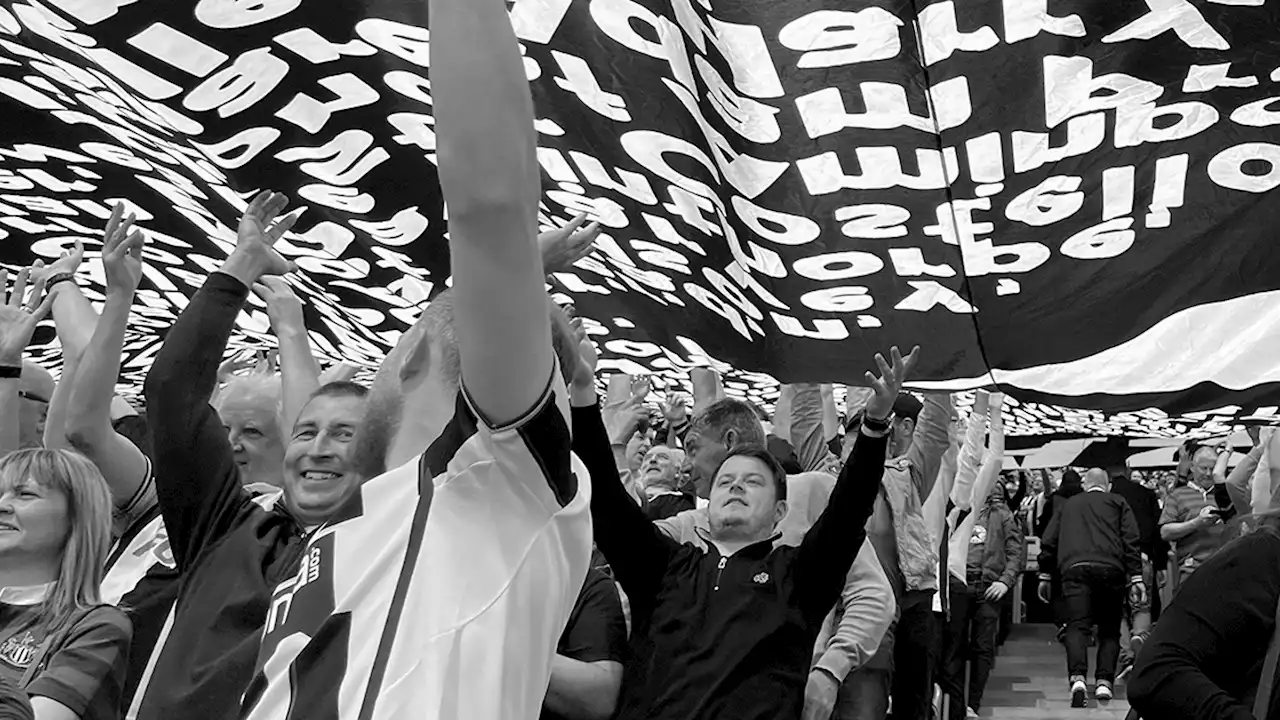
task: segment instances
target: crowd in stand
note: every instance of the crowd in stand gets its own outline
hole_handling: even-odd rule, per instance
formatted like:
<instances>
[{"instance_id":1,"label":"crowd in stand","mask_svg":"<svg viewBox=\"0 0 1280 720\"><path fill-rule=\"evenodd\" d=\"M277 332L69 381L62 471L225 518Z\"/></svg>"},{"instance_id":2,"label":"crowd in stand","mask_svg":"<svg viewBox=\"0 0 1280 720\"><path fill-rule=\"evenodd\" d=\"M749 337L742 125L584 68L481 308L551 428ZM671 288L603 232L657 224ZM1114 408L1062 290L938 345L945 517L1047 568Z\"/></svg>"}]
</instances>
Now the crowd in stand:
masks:
<instances>
[{"instance_id":1,"label":"crowd in stand","mask_svg":"<svg viewBox=\"0 0 1280 720\"><path fill-rule=\"evenodd\" d=\"M319 372L285 260L272 246L298 219L282 195L262 191L244 210L234 251L192 297L152 362L138 409L114 395L130 308L142 277L145 234L117 207L94 259L81 246L0 283L0 719L525 718L920 719L976 715L1028 563L1038 561L1038 592L1063 627L1067 683L1083 706L1090 643L1097 645L1094 697L1109 700L1116 677L1131 671L1132 706L1151 718L1266 717L1276 659L1268 650L1280 591L1280 538L1267 521L1276 441L1258 436L1246 460L1231 470L1229 448L1184 446L1177 480L1157 497L1158 478L1103 471L1006 474L1001 394L982 392L963 418L948 394L902 392L920 350L876 355L861 397L840 420L829 384L785 385L772 419L750 403L721 396L713 373L698 371L655 410L647 380L617 377L601 398L590 324L549 300L544 273L567 268L588 250L598 229L584 220L536 236L539 180L531 97L503 3L432 0L431 63L441 189L448 204L453 286L432 300L365 387L342 365ZM279 350L258 365L225 356L230 334L252 294L265 306ZM38 323L52 315L63 352L60 378L23 358ZM107 289L100 313L83 295L77 271L99 261ZM1028 556L1028 537L1040 538L1038 558ZM1178 596L1160 616L1160 596Z\"/></svg>"}]
</instances>

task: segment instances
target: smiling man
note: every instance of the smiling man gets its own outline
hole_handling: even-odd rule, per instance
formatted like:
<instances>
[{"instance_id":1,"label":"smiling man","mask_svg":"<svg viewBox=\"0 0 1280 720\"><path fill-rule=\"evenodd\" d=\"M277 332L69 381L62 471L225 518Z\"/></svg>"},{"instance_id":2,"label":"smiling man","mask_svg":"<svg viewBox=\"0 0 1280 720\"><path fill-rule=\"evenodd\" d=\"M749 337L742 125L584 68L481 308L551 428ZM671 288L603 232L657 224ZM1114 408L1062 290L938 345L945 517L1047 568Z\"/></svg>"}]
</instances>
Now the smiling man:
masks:
<instances>
[{"instance_id":1,"label":"smiling man","mask_svg":"<svg viewBox=\"0 0 1280 720\"><path fill-rule=\"evenodd\" d=\"M307 548L307 536L323 525L358 487L360 479L347 462L348 448L364 413L365 388L345 381L320 386L303 408L283 444L283 466L276 469L283 491L254 496L243 487L251 475L265 476L268 472L232 446L237 431L255 429L242 422L230 433L210 402L218 380L218 367L231 332L252 287L264 275L285 273L290 265L270 246L292 225L293 215L276 220L288 203L282 195L264 192L251 202L241 222L235 251L198 291L170 331L146 381L145 392L153 436L156 490L172 556L182 581L163 649L150 657L145 694L140 692L130 716L160 719L183 717L218 719L238 717L241 698L251 680L265 622L278 584L296 575Z\"/></svg>"}]
</instances>

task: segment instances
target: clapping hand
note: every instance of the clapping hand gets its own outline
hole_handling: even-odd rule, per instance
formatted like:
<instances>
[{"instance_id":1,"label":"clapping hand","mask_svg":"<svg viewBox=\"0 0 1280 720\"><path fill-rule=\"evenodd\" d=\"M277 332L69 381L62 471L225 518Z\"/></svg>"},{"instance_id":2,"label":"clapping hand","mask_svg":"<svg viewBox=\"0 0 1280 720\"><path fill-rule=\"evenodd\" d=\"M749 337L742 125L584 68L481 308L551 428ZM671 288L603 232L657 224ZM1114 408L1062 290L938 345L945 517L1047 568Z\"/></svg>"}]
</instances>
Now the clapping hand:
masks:
<instances>
[{"instance_id":1,"label":"clapping hand","mask_svg":"<svg viewBox=\"0 0 1280 720\"><path fill-rule=\"evenodd\" d=\"M865 373L866 384L873 390L873 397L867 401L865 408L865 416L873 420L886 420L891 413L905 379L914 368L918 358L919 346L915 346L905 359L895 345L890 351L891 362L887 362L882 354L875 354L875 361L880 371L879 377L869 371Z\"/></svg>"},{"instance_id":2,"label":"clapping hand","mask_svg":"<svg viewBox=\"0 0 1280 720\"><path fill-rule=\"evenodd\" d=\"M545 273L566 272L579 260L587 255L599 234L600 227L598 220L581 228L587 217L587 213L581 213L567 224L559 228L541 233L538 237L538 244L541 252Z\"/></svg>"},{"instance_id":3,"label":"clapping hand","mask_svg":"<svg viewBox=\"0 0 1280 720\"><path fill-rule=\"evenodd\" d=\"M231 259L238 259L244 276L231 273L250 285L264 275L280 275L291 271L292 265L273 246L295 224L301 212L295 212L279 217L288 205L288 196L264 190L252 200L244 212L238 227L236 248L227 264L233 264Z\"/></svg>"},{"instance_id":4,"label":"clapping hand","mask_svg":"<svg viewBox=\"0 0 1280 720\"><path fill-rule=\"evenodd\" d=\"M141 231L132 227L136 219L134 213L122 219L123 206L117 203L107 224L104 235L104 243L101 257L108 293L118 293L131 299L138 288L142 275L142 252L145 242L145 237ZM81 246L78 251L84 252Z\"/></svg>"},{"instance_id":5,"label":"clapping hand","mask_svg":"<svg viewBox=\"0 0 1280 720\"><path fill-rule=\"evenodd\" d=\"M8 287L8 272L0 267L0 364L11 366L20 365L24 351L29 344L39 322L48 315L52 307L52 297L44 294L45 277L39 278L32 287L29 300L26 291L32 268L24 268L17 273L12 290L7 296L4 289Z\"/></svg>"},{"instance_id":6,"label":"clapping hand","mask_svg":"<svg viewBox=\"0 0 1280 720\"><path fill-rule=\"evenodd\" d=\"M305 330L305 325L302 302L287 281L278 277L263 277L251 287L254 294L264 301L271 326L278 336L283 330Z\"/></svg>"}]
</instances>

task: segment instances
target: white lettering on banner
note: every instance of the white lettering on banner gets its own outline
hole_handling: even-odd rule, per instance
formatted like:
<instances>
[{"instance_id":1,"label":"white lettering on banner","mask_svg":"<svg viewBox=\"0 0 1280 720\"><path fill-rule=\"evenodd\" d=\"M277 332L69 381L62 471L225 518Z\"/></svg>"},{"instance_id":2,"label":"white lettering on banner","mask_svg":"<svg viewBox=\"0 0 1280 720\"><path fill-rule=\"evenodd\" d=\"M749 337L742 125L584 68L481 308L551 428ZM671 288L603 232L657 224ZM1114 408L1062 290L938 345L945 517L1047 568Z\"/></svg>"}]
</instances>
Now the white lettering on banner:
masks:
<instances>
[{"instance_id":1,"label":"white lettering on banner","mask_svg":"<svg viewBox=\"0 0 1280 720\"><path fill-rule=\"evenodd\" d=\"M916 148L917 174L911 175L904 172L897 147L857 147L855 153L862 173L855 175L848 175L844 173L839 157L834 151L795 161L810 195L824 195L846 189L859 190L876 190L900 187L916 190L940 190L954 182L960 174L955 148L945 148L941 151L927 148Z\"/></svg>"},{"instance_id":2,"label":"white lettering on banner","mask_svg":"<svg viewBox=\"0 0 1280 720\"><path fill-rule=\"evenodd\" d=\"M770 144L781 138L781 130L775 117L780 111L774 107L736 93L704 57L696 56L694 62L707 88L707 96L712 107L728 126L745 139L758 144Z\"/></svg>"},{"instance_id":3,"label":"white lettering on banner","mask_svg":"<svg viewBox=\"0 0 1280 720\"><path fill-rule=\"evenodd\" d=\"M702 256L706 255L705 249L699 244L686 239L679 234L671 223L665 218L645 213L641 213L642 218L656 239L674 246L683 248Z\"/></svg>"},{"instance_id":4,"label":"white lettering on banner","mask_svg":"<svg viewBox=\"0 0 1280 720\"><path fill-rule=\"evenodd\" d=\"M350 229L329 221L323 221L304 233L291 233L277 241L276 248L286 255L297 256L309 253L323 253L335 258L340 257L356 236Z\"/></svg>"},{"instance_id":5,"label":"white lettering on banner","mask_svg":"<svg viewBox=\"0 0 1280 720\"><path fill-rule=\"evenodd\" d=\"M1005 41L1011 44L1032 38L1043 32L1070 37L1084 37L1086 33L1085 24L1079 15L1073 14L1063 17L1051 16L1048 12L1048 0L1003 0L1003 11L1005 30Z\"/></svg>"},{"instance_id":6,"label":"white lettering on banner","mask_svg":"<svg viewBox=\"0 0 1280 720\"><path fill-rule=\"evenodd\" d=\"M607 35L617 42L632 50L659 60L668 60L667 55L662 45L659 18L656 14L632 0L591 0L589 8L592 17L598 27ZM642 36L635 30L635 21L645 24L652 30L653 40Z\"/></svg>"},{"instance_id":7,"label":"white lettering on banner","mask_svg":"<svg viewBox=\"0 0 1280 720\"><path fill-rule=\"evenodd\" d=\"M515 0L510 13L510 19L516 35L519 39L544 44L548 44L558 28L571 5L572 0Z\"/></svg>"},{"instance_id":8,"label":"white lettering on banner","mask_svg":"<svg viewBox=\"0 0 1280 720\"><path fill-rule=\"evenodd\" d=\"M153 169L152 165L143 160L124 148L106 143L94 142L80 143L79 150L98 159L135 170L148 171Z\"/></svg>"},{"instance_id":9,"label":"white lettering on banner","mask_svg":"<svg viewBox=\"0 0 1280 720\"><path fill-rule=\"evenodd\" d=\"M360 21L355 27L356 34L366 42L381 50L421 67L429 67L429 30L420 27L382 19L372 18Z\"/></svg>"},{"instance_id":10,"label":"white lettering on banner","mask_svg":"<svg viewBox=\"0 0 1280 720\"><path fill-rule=\"evenodd\" d=\"M1207 171L1211 180L1220 187L1254 193L1265 193L1280 185L1280 146L1274 144L1253 142L1240 144L1219 152L1208 163ZM1246 163L1251 163L1255 166L1265 164L1266 172L1245 172Z\"/></svg>"},{"instance_id":11,"label":"white lettering on banner","mask_svg":"<svg viewBox=\"0 0 1280 720\"><path fill-rule=\"evenodd\" d=\"M695 97L684 87L668 79L662 79L664 83L680 101L701 129L717 164L728 183L749 199L757 197L775 183L789 167L789 163L762 160L744 153L738 153L733 146L718 130L714 129L703 115Z\"/></svg>"},{"instance_id":12,"label":"white lettering on banner","mask_svg":"<svg viewBox=\"0 0 1280 720\"><path fill-rule=\"evenodd\" d=\"M206 77L228 59L227 55L163 23L153 24L127 41L131 45L164 62L197 77Z\"/></svg>"},{"instance_id":13,"label":"white lettering on banner","mask_svg":"<svg viewBox=\"0 0 1280 720\"><path fill-rule=\"evenodd\" d=\"M647 205L657 205L657 198L647 178L643 175L618 168L614 168L618 181L613 180L601 162L594 157L581 152L569 151L569 156L580 171L584 180L592 185L619 193L637 202ZM569 175L576 179L570 169Z\"/></svg>"},{"instance_id":14,"label":"white lettering on banner","mask_svg":"<svg viewBox=\"0 0 1280 720\"><path fill-rule=\"evenodd\" d=\"M552 180L559 182L576 182L580 180L561 152L555 148L537 147L537 158L542 168ZM656 203L656 196L653 202Z\"/></svg>"},{"instance_id":15,"label":"white lettering on banner","mask_svg":"<svg viewBox=\"0 0 1280 720\"><path fill-rule=\"evenodd\" d=\"M591 215L604 226L615 229L620 229L628 227L630 223L621 205L609 198L603 197L589 198L581 194L558 190L548 190L545 194L547 199L562 205L572 214L585 213Z\"/></svg>"},{"instance_id":16,"label":"white lettering on banner","mask_svg":"<svg viewBox=\"0 0 1280 720\"><path fill-rule=\"evenodd\" d=\"M1253 87L1259 84L1258 78L1252 75L1245 77L1230 77L1231 62L1225 62L1211 65L1191 65L1188 69L1182 88L1184 93L1199 92L1206 92L1221 87Z\"/></svg>"},{"instance_id":17,"label":"white lettering on banner","mask_svg":"<svg viewBox=\"0 0 1280 720\"><path fill-rule=\"evenodd\" d=\"M911 248L890 248L888 252L896 274L901 277L913 277L924 276L948 278L956 276L956 270L946 263L935 265L927 263L920 248L909 247Z\"/></svg>"},{"instance_id":18,"label":"white lettering on banner","mask_svg":"<svg viewBox=\"0 0 1280 720\"><path fill-rule=\"evenodd\" d=\"M693 194L716 203L716 192L704 183L692 179L674 169L663 157L667 152L682 155L699 163L718 181L719 175L717 167L701 149L682 139L676 138L654 130L634 130L622 134L619 138L620 145L631 158L651 173ZM673 193L673 202L679 203Z\"/></svg>"},{"instance_id":19,"label":"white lettering on banner","mask_svg":"<svg viewBox=\"0 0 1280 720\"><path fill-rule=\"evenodd\" d=\"M1118 256L1130 248L1137 235L1131 228L1134 222L1133 218L1125 217L1109 220L1076 233L1062 244L1060 251L1065 256L1076 259L1104 259Z\"/></svg>"},{"instance_id":20,"label":"white lettering on banner","mask_svg":"<svg viewBox=\"0 0 1280 720\"><path fill-rule=\"evenodd\" d=\"M576 96L589 108L598 114L617 122L631 122L631 117L626 108L624 100L620 95L604 91L587 63L580 58L560 51L552 50L551 54L558 64L564 76L553 79L557 86Z\"/></svg>"},{"instance_id":21,"label":"white lettering on banner","mask_svg":"<svg viewBox=\"0 0 1280 720\"><path fill-rule=\"evenodd\" d=\"M84 24L92 25L115 16L120 8L132 4L138 0L48 0L49 3Z\"/></svg>"},{"instance_id":22,"label":"white lettering on banner","mask_svg":"<svg viewBox=\"0 0 1280 720\"><path fill-rule=\"evenodd\" d=\"M965 144L965 153L970 177L974 182L985 183L998 183L1004 180L1004 154L1001 137L998 132L993 132L967 140Z\"/></svg>"},{"instance_id":23,"label":"white lettering on banner","mask_svg":"<svg viewBox=\"0 0 1280 720\"><path fill-rule=\"evenodd\" d=\"M9 78L0 77L0 92L9 97L37 110L61 110L64 106L36 90L30 86Z\"/></svg>"},{"instance_id":24,"label":"white lettering on banner","mask_svg":"<svg viewBox=\"0 0 1280 720\"><path fill-rule=\"evenodd\" d=\"M376 54L376 48L360 40L353 40L340 44L332 43L311 29L303 27L275 36L274 41L313 64L321 64L334 61L342 57L365 57Z\"/></svg>"},{"instance_id":25,"label":"white lettering on banner","mask_svg":"<svg viewBox=\"0 0 1280 720\"><path fill-rule=\"evenodd\" d=\"M390 154L382 147L373 147L374 136L363 130L347 129L323 146L313 148L299 147L281 151L274 156L285 163L308 159L333 158L326 162L301 163L299 167L305 173L323 181L337 185L350 185L358 181L374 168L390 158Z\"/></svg>"},{"instance_id":26,"label":"white lettering on banner","mask_svg":"<svg viewBox=\"0 0 1280 720\"><path fill-rule=\"evenodd\" d=\"M1117 148L1131 147L1150 142L1160 143L1191 137L1207 129L1217 122L1219 115L1216 109L1205 103L1190 101L1175 103L1158 107L1153 104L1135 105L1124 105L1116 108L1114 143ZM1177 115L1178 120L1173 123L1161 122L1157 128L1157 118L1166 118Z\"/></svg>"},{"instance_id":27,"label":"white lettering on banner","mask_svg":"<svg viewBox=\"0 0 1280 720\"><path fill-rule=\"evenodd\" d=\"M1231 113L1230 119L1237 124L1252 127L1265 127L1280 124L1280 97L1270 97L1251 102L1241 106Z\"/></svg>"},{"instance_id":28,"label":"white lettering on banner","mask_svg":"<svg viewBox=\"0 0 1280 720\"><path fill-rule=\"evenodd\" d=\"M1066 130L1067 142L1060 147L1050 147L1050 133L1013 131L1011 137L1014 172L1018 174L1028 172L1047 164L1056 163L1068 157L1076 157L1090 153L1102 145L1106 134L1105 118L1102 112L1068 119Z\"/></svg>"},{"instance_id":29,"label":"white lettering on banner","mask_svg":"<svg viewBox=\"0 0 1280 720\"><path fill-rule=\"evenodd\" d=\"M225 118L249 108L268 95L282 81L289 71L289 63L271 54L271 49L265 47L248 51L239 56L233 64L208 78L190 92L183 100L183 106L190 110L201 112L217 108L219 116Z\"/></svg>"},{"instance_id":30,"label":"white lettering on banner","mask_svg":"<svg viewBox=\"0 0 1280 720\"><path fill-rule=\"evenodd\" d=\"M63 182L42 169L20 169L19 172L52 192L60 194L71 192L86 193L95 190L96 186L81 180L74 180L70 183Z\"/></svg>"},{"instance_id":31,"label":"white lettering on banner","mask_svg":"<svg viewBox=\"0 0 1280 720\"><path fill-rule=\"evenodd\" d=\"M199 0L195 9L195 15L198 20L207 26L220 29L235 29L263 23L284 16L301 6L301 0Z\"/></svg>"},{"instance_id":32,"label":"white lettering on banner","mask_svg":"<svg viewBox=\"0 0 1280 720\"><path fill-rule=\"evenodd\" d=\"M708 267L703 267L702 272L705 278L742 313L746 316L748 325L759 334L764 334L755 321L762 320L763 316L759 309L729 280L713 269Z\"/></svg>"},{"instance_id":33,"label":"white lettering on banner","mask_svg":"<svg viewBox=\"0 0 1280 720\"><path fill-rule=\"evenodd\" d=\"M839 66L895 58L902 51L898 28L904 25L902 21L886 9L873 7L854 12L829 10L813 11L788 23L779 30L778 41L789 49L802 53L796 66L803 69Z\"/></svg>"},{"instance_id":34,"label":"white lettering on banner","mask_svg":"<svg viewBox=\"0 0 1280 720\"><path fill-rule=\"evenodd\" d=\"M705 307L728 321L733 329L748 340L752 339L751 332L741 314L737 310L715 294L692 282L685 282L682 286L686 294L687 294Z\"/></svg>"},{"instance_id":35,"label":"white lettering on banner","mask_svg":"<svg viewBox=\"0 0 1280 720\"><path fill-rule=\"evenodd\" d=\"M835 220L842 222L841 231L846 237L864 239L884 239L907 236L908 231L904 224L910 217L910 212L902 207L886 204L865 204L837 208L834 212Z\"/></svg>"},{"instance_id":36,"label":"white lettering on banner","mask_svg":"<svg viewBox=\"0 0 1280 720\"><path fill-rule=\"evenodd\" d=\"M400 247L408 245L419 238L427 228L429 223L427 218L420 213L416 205L399 211L391 219L384 221L369 221L351 220L350 225L369 234L381 243L395 247Z\"/></svg>"},{"instance_id":37,"label":"white lettering on banner","mask_svg":"<svg viewBox=\"0 0 1280 720\"><path fill-rule=\"evenodd\" d=\"M814 290L803 294L800 299L801 304L816 311L823 312L841 313L860 312L871 308L874 304L874 300L865 286L847 286Z\"/></svg>"},{"instance_id":38,"label":"white lettering on banner","mask_svg":"<svg viewBox=\"0 0 1280 720\"><path fill-rule=\"evenodd\" d=\"M12 171L5 169L0 169L0 190L17 191L27 191L34 188L34 183L24 178L18 176Z\"/></svg>"},{"instance_id":39,"label":"white lettering on banner","mask_svg":"<svg viewBox=\"0 0 1280 720\"><path fill-rule=\"evenodd\" d=\"M63 18L41 6L17 5L12 8L24 25L34 33L86 59L107 71L150 99L161 100L175 96L181 92L181 88L140 67L111 50L82 45L82 42L93 42L86 35L72 32L76 29Z\"/></svg>"},{"instance_id":40,"label":"white lettering on banner","mask_svg":"<svg viewBox=\"0 0 1280 720\"><path fill-rule=\"evenodd\" d=\"M1155 174L1153 198L1144 224L1148 228L1165 228L1170 226L1171 218L1169 208L1181 207L1184 203L1186 179L1190 155L1183 154L1157 159L1155 166Z\"/></svg>"},{"instance_id":41,"label":"white lettering on banner","mask_svg":"<svg viewBox=\"0 0 1280 720\"><path fill-rule=\"evenodd\" d=\"M1005 208L1005 216L1009 219L1035 227L1042 227L1066 219L1080 210L1084 202L1084 192L1078 192L1083 180L1079 177L1073 176L1051 176L1016 196Z\"/></svg>"},{"instance_id":42,"label":"white lettering on banner","mask_svg":"<svg viewBox=\"0 0 1280 720\"><path fill-rule=\"evenodd\" d=\"M985 25L971 32L962 32L958 29L955 2L950 0L925 7L919 11L917 22L924 63L927 66L949 58L955 51L978 52L988 50L998 44L999 39L994 30Z\"/></svg>"},{"instance_id":43,"label":"white lettering on banner","mask_svg":"<svg viewBox=\"0 0 1280 720\"><path fill-rule=\"evenodd\" d=\"M297 93L286 106L275 113L275 116L297 125L312 134L319 132L329 120L334 112L371 105L379 99L379 93L354 74L344 73L321 79L319 83L335 95L337 99L327 102L322 102L303 93Z\"/></svg>"},{"instance_id":44,"label":"white lettering on banner","mask_svg":"<svg viewBox=\"0 0 1280 720\"><path fill-rule=\"evenodd\" d=\"M20 32L21 26L15 17L6 9L0 6L0 30L11 35L15 35ZM95 5L101 5L101 3L95 3Z\"/></svg>"},{"instance_id":45,"label":"white lettering on banner","mask_svg":"<svg viewBox=\"0 0 1280 720\"><path fill-rule=\"evenodd\" d=\"M409 98L429 105L433 104L430 94L430 84L429 80L409 71L397 70L386 74L383 79L388 86L397 92Z\"/></svg>"},{"instance_id":46,"label":"white lettering on banner","mask_svg":"<svg viewBox=\"0 0 1280 720\"><path fill-rule=\"evenodd\" d=\"M839 88L828 88L796 98L795 102L808 135L814 139L850 128L858 128L879 130L909 127L932 134L958 127L970 119L972 112L968 80L961 76L943 81L929 88L930 100L921 99L926 111L924 115L916 115L909 109L906 87L892 83L866 82L858 84L866 110L860 113L848 113ZM929 105L936 109L936 113L928 112Z\"/></svg>"},{"instance_id":47,"label":"white lettering on banner","mask_svg":"<svg viewBox=\"0 0 1280 720\"><path fill-rule=\"evenodd\" d=\"M1106 221L1131 215L1134 205L1134 193L1135 167L1130 165L1110 168L1103 171L1103 207L1102 220Z\"/></svg>"},{"instance_id":48,"label":"white lettering on banner","mask_svg":"<svg viewBox=\"0 0 1280 720\"><path fill-rule=\"evenodd\" d=\"M668 195L673 202L662 204L663 209L675 216L679 217L687 224L706 235L721 235L722 231L718 222L716 200L689 191L676 185L668 184L667 189ZM709 219L705 214L709 214L713 216Z\"/></svg>"},{"instance_id":49,"label":"white lettering on banner","mask_svg":"<svg viewBox=\"0 0 1280 720\"><path fill-rule=\"evenodd\" d=\"M343 187L338 187L322 184L310 184L298 188L297 194L310 201L338 210L355 214L364 214L369 212L374 208L376 201L370 194L360 192L357 188Z\"/></svg>"},{"instance_id":50,"label":"white lettering on banner","mask_svg":"<svg viewBox=\"0 0 1280 720\"><path fill-rule=\"evenodd\" d=\"M688 0L672 0L671 5L677 22L702 55L707 55L707 39L719 50L731 71L735 87L744 94L756 98L775 98L784 96L784 90L777 72L762 30L754 25L730 23L708 16L706 24L701 20Z\"/></svg>"},{"instance_id":51,"label":"white lettering on banner","mask_svg":"<svg viewBox=\"0 0 1280 720\"><path fill-rule=\"evenodd\" d=\"M745 290L749 290L757 296L761 301L778 309L787 310L789 307L761 285L743 266L735 261L724 268L726 274Z\"/></svg>"},{"instance_id":52,"label":"white lettering on banner","mask_svg":"<svg viewBox=\"0 0 1280 720\"><path fill-rule=\"evenodd\" d=\"M416 113L394 113L387 117L387 123L400 132L391 138L399 145L413 145L429 153L434 153L437 147L436 136L434 132L434 118L428 115Z\"/></svg>"},{"instance_id":53,"label":"white lettering on banner","mask_svg":"<svg viewBox=\"0 0 1280 720\"><path fill-rule=\"evenodd\" d=\"M223 141L208 145L192 142L192 145L220 167L234 169L241 167L249 162L278 139L282 134L280 130L270 127L255 127L246 129Z\"/></svg>"},{"instance_id":54,"label":"white lettering on banner","mask_svg":"<svg viewBox=\"0 0 1280 720\"><path fill-rule=\"evenodd\" d=\"M688 265L688 259L668 247L644 240L634 239L629 242L641 260L655 266L687 275L693 274Z\"/></svg>"},{"instance_id":55,"label":"white lettering on banner","mask_svg":"<svg viewBox=\"0 0 1280 720\"><path fill-rule=\"evenodd\" d=\"M803 245L817 239L821 233L821 229L817 222L809 218L761 207L744 198L735 195L731 199L731 205L737 216L748 229L763 239L782 245Z\"/></svg>"},{"instance_id":56,"label":"white lettering on banner","mask_svg":"<svg viewBox=\"0 0 1280 720\"><path fill-rule=\"evenodd\" d=\"M1103 43L1117 43L1135 39L1148 40L1170 30L1174 31L1181 40L1190 47L1205 49L1226 50L1231 48L1226 39L1209 24L1198 9L1186 0L1145 0L1148 10L1143 16L1102 38Z\"/></svg>"},{"instance_id":57,"label":"white lettering on banner","mask_svg":"<svg viewBox=\"0 0 1280 720\"><path fill-rule=\"evenodd\" d=\"M913 292L897 304L893 309L926 312L939 304L954 313L961 314L977 313L977 309L955 291L932 280L907 282L913 288Z\"/></svg>"},{"instance_id":58,"label":"white lettering on banner","mask_svg":"<svg viewBox=\"0 0 1280 720\"><path fill-rule=\"evenodd\" d=\"M772 250L763 247L750 240L746 241L745 247L738 237L736 230L729 221L728 216L720 215L720 221L726 242L737 264L741 265L745 269L753 269L774 278L781 278L787 275L786 266L779 254Z\"/></svg>"},{"instance_id":59,"label":"white lettering on banner","mask_svg":"<svg viewBox=\"0 0 1280 720\"><path fill-rule=\"evenodd\" d=\"M1066 57L1051 55L1044 57L1045 117L1046 127L1053 128L1069 118L1127 105L1140 105L1152 103L1165 92L1160 85L1122 73L1111 73L1097 77L1093 76L1093 61L1084 57ZM1097 95L1100 90L1108 94Z\"/></svg>"},{"instance_id":60,"label":"white lettering on banner","mask_svg":"<svg viewBox=\"0 0 1280 720\"><path fill-rule=\"evenodd\" d=\"M847 339L849 335L847 327L842 320L831 318L817 318L813 320L814 330L805 329L800 319L770 311L770 315L781 332L796 337L804 337L822 340L832 340L837 341Z\"/></svg>"},{"instance_id":61,"label":"white lettering on banner","mask_svg":"<svg viewBox=\"0 0 1280 720\"><path fill-rule=\"evenodd\" d=\"M884 263L880 257L870 253L858 251L840 251L798 259L793 264L793 268L798 274L812 280L823 281L844 280L872 275L883 269Z\"/></svg>"}]
</instances>

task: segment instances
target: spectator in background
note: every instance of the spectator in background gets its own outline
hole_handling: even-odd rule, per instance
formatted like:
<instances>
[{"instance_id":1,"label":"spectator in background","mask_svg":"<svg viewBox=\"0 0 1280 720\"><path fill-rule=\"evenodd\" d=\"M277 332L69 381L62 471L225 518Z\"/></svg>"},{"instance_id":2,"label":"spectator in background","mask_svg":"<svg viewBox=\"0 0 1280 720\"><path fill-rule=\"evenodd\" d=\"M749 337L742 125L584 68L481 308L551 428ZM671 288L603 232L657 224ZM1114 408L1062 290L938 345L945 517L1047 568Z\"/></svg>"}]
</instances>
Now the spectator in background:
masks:
<instances>
[{"instance_id":1,"label":"spectator in background","mask_svg":"<svg viewBox=\"0 0 1280 720\"><path fill-rule=\"evenodd\" d=\"M626 657L627 628L617 588L611 578L599 569L591 568L588 573L565 628L558 641L546 698L540 720L609 720L615 711Z\"/></svg>"},{"instance_id":2,"label":"spectator in background","mask_svg":"<svg viewBox=\"0 0 1280 720\"><path fill-rule=\"evenodd\" d=\"M1191 458L1188 467L1189 482L1170 491L1160 517L1160 539L1170 543L1176 543L1177 567L1170 570L1179 573L1179 585L1220 549L1223 530L1222 511L1218 506L1214 494L1213 471L1217 463L1217 454L1213 448L1200 445Z\"/></svg>"},{"instance_id":3,"label":"spectator in background","mask_svg":"<svg viewBox=\"0 0 1280 720\"><path fill-rule=\"evenodd\" d=\"M1048 603L1051 590L1050 577L1055 569L1060 576L1066 611L1066 653L1073 708L1086 707L1088 660L1088 627L1096 625L1098 641L1097 645L1094 696L1099 701L1111 700L1120 649L1119 639L1121 619L1126 601L1141 605L1147 593L1143 580L1138 528L1129 504L1121 496L1108 492L1108 478L1105 471L1096 468L1088 471L1083 483L1086 491L1066 501L1057 511L1041 543L1039 596Z\"/></svg>"},{"instance_id":4,"label":"spectator in background","mask_svg":"<svg viewBox=\"0 0 1280 720\"><path fill-rule=\"evenodd\" d=\"M679 470L686 460L683 451L662 445L650 448L639 467L639 484L643 491L645 515L651 520L657 520L673 516L679 513L696 507L696 496L691 489L681 486L679 482Z\"/></svg>"}]
</instances>

